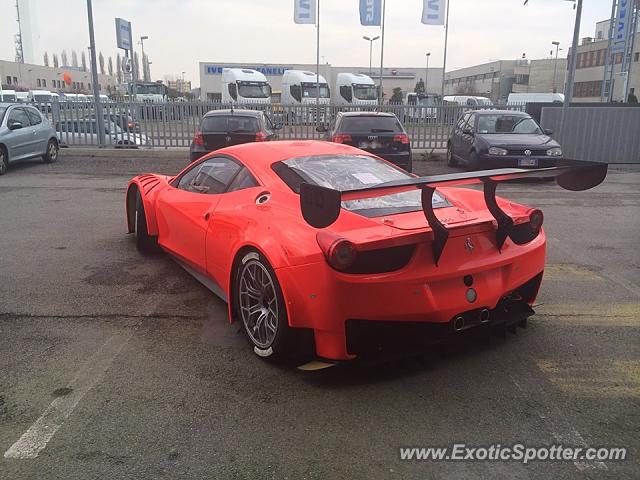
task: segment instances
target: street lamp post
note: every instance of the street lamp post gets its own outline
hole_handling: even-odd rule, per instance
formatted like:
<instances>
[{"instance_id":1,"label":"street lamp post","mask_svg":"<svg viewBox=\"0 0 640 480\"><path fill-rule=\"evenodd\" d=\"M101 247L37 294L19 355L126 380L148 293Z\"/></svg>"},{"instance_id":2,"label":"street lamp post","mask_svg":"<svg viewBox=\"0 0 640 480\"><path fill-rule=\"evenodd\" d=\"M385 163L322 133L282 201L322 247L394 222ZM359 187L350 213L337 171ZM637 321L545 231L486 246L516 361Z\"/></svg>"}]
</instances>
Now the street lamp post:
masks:
<instances>
[{"instance_id":1,"label":"street lamp post","mask_svg":"<svg viewBox=\"0 0 640 480\"><path fill-rule=\"evenodd\" d=\"M552 45L555 45L556 49L555 59L554 64L553 85L553 93L557 92L556 78L557 72L557 66L559 47L559 42L557 41L552 41Z\"/></svg>"},{"instance_id":2,"label":"street lamp post","mask_svg":"<svg viewBox=\"0 0 640 480\"><path fill-rule=\"evenodd\" d=\"M426 61L426 65L425 80L424 84L425 90L425 94L429 93L428 92L428 79L429 61L431 53L427 51L426 56L427 60Z\"/></svg>"},{"instance_id":3,"label":"street lamp post","mask_svg":"<svg viewBox=\"0 0 640 480\"><path fill-rule=\"evenodd\" d=\"M371 38L367 36L363 36L363 39L369 41L370 45L370 59L369 72L369 76L373 75L372 74L372 45L374 41L380 38L380 36L376 36L372 38Z\"/></svg>"},{"instance_id":4,"label":"street lamp post","mask_svg":"<svg viewBox=\"0 0 640 480\"><path fill-rule=\"evenodd\" d=\"M147 74L147 69L145 63L144 42L144 40L146 40L150 37L146 36L141 36L140 39L141 48L142 56L142 69L143 79L145 82L150 81Z\"/></svg>"}]
</instances>

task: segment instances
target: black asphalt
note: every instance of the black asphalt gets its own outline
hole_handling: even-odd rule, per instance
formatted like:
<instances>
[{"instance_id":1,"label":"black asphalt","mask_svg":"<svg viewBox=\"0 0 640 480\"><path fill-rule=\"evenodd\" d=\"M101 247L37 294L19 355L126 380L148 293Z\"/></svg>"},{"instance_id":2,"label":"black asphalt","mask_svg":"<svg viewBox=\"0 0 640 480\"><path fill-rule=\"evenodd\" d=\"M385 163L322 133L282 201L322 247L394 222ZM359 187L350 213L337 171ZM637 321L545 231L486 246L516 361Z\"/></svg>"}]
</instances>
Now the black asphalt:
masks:
<instances>
[{"instance_id":1,"label":"black asphalt","mask_svg":"<svg viewBox=\"0 0 640 480\"><path fill-rule=\"evenodd\" d=\"M254 355L236 326L226 323L226 306L166 256L143 257L136 251L124 221L124 188L129 177L143 171L175 172L187 162L186 153L87 158L63 151L57 164L28 163L14 167L0 179L0 452L4 454L34 424L56 398L74 394L81 382L92 384L37 458L0 458L0 479L361 479L600 479L636 479L640 477L640 261L640 170L612 170L606 182L592 191L577 193L563 191L549 182L523 183L499 187L504 196L544 209L549 246L548 265L537 309L526 330L488 341L472 339L436 348L419 356L372 364L350 364L312 373L270 365ZM628 447L628 460L583 464L570 462L464 462L400 461L400 446L447 446L458 441L471 446L506 444ZM450 171L440 162L415 162L418 172L435 174ZM119 346L102 373L95 373L114 342Z\"/></svg>"}]
</instances>

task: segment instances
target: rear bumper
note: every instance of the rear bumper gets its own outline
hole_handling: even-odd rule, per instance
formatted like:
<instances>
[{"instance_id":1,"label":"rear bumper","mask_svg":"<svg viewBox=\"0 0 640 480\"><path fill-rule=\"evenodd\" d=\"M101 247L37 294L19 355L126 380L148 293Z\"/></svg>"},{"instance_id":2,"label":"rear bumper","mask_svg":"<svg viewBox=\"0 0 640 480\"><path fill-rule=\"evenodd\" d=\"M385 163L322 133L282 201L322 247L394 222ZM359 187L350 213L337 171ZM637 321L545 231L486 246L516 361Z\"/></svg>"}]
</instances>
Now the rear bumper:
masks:
<instances>
[{"instance_id":1,"label":"rear bumper","mask_svg":"<svg viewBox=\"0 0 640 480\"><path fill-rule=\"evenodd\" d=\"M409 152L405 152L394 154L381 153L375 152L370 152L400 167L410 172L411 172L412 168L412 156L411 151L407 151Z\"/></svg>"},{"instance_id":2,"label":"rear bumper","mask_svg":"<svg viewBox=\"0 0 640 480\"><path fill-rule=\"evenodd\" d=\"M545 252L545 238L542 232L536 239L522 247L507 241L500 254L489 237L474 237L475 251L470 255L465 249L466 236L450 238L437 268L434 264L430 243L418 244L413 257L407 266L398 271L382 274L358 275L343 274L333 270L324 262L277 269L277 276L283 288L291 326L314 329L317 354L321 357L340 360L351 359L356 354L347 347L346 322L363 318L366 322L413 323L439 325L445 329L456 316L483 309L494 310L504 297L539 275L544 270ZM464 275L473 276L473 284L469 287L464 282ZM472 302L467 295L471 287L476 293ZM537 288L526 301L532 303L537 293Z\"/></svg>"},{"instance_id":3,"label":"rear bumper","mask_svg":"<svg viewBox=\"0 0 640 480\"><path fill-rule=\"evenodd\" d=\"M545 168L557 166L557 162L563 158L561 157L537 156L531 156L527 157L522 155L518 156L513 156L509 155L505 156L494 156L486 154L479 155L478 167L482 169L505 168ZM526 166L520 165L520 159L534 160L537 164Z\"/></svg>"},{"instance_id":4,"label":"rear bumper","mask_svg":"<svg viewBox=\"0 0 640 480\"><path fill-rule=\"evenodd\" d=\"M199 159L203 156L211 152L205 148L201 147L195 147L192 145L190 149L190 162L193 162Z\"/></svg>"}]
</instances>

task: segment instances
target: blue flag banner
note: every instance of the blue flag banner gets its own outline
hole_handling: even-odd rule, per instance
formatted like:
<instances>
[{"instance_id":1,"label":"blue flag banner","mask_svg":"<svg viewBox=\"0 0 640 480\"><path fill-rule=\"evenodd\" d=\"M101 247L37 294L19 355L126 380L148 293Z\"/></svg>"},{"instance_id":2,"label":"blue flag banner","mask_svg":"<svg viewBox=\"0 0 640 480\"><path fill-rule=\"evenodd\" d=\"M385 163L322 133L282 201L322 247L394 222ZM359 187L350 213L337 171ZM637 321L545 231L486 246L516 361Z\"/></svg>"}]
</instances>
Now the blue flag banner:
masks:
<instances>
[{"instance_id":1,"label":"blue flag banner","mask_svg":"<svg viewBox=\"0 0 640 480\"><path fill-rule=\"evenodd\" d=\"M444 25L445 21L445 16L446 4L447 0L423 0L423 4L422 23L429 25Z\"/></svg>"},{"instance_id":2,"label":"blue flag banner","mask_svg":"<svg viewBox=\"0 0 640 480\"><path fill-rule=\"evenodd\" d=\"M316 0L294 0L294 22L297 24L316 24Z\"/></svg>"},{"instance_id":3,"label":"blue flag banner","mask_svg":"<svg viewBox=\"0 0 640 480\"><path fill-rule=\"evenodd\" d=\"M382 0L360 0L360 19L361 25L366 26L381 26L381 4Z\"/></svg>"}]
</instances>

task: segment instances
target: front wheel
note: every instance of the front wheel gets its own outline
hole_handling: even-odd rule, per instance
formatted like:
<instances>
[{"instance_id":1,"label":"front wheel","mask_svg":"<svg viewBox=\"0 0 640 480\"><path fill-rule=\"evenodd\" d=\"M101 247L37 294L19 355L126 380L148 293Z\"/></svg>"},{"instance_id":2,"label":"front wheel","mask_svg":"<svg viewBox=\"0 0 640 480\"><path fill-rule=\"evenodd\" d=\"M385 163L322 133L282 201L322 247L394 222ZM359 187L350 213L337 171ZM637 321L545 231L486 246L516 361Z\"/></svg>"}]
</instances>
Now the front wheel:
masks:
<instances>
[{"instance_id":1,"label":"front wheel","mask_svg":"<svg viewBox=\"0 0 640 480\"><path fill-rule=\"evenodd\" d=\"M54 163L58 160L59 147L57 141L50 139L47 145L46 153L42 156L45 163Z\"/></svg>"},{"instance_id":2,"label":"front wheel","mask_svg":"<svg viewBox=\"0 0 640 480\"><path fill-rule=\"evenodd\" d=\"M136 194L136 206L134 224L134 230L136 238L136 246L139 251L144 254L150 254L158 251L157 237L149 235L147 227L146 217L143 203L139 191Z\"/></svg>"},{"instance_id":3,"label":"front wheel","mask_svg":"<svg viewBox=\"0 0 640 480\"><path fill-rule=\"evenodd\" d=\"M5 149L1 146L0 147L0 176L5 174L7 172L8 168L8 156Z\"/></svg>"},{"instance_id":4,"label":"front wheel","mask_svg":"<svg viewBox=\"0 0 640 480\"><path fill-rule=\"evenodd\" d=\"M290 356L293 335L293 331L288 324L288 319L283 296L280 286L274 271L265 257L256 251L252 251L245 254L237 268L235 279L235 289L237 312L243 324L244 330L256 354L261 357L278 361L284 360Z\"/></svg>"}]
</instances>

